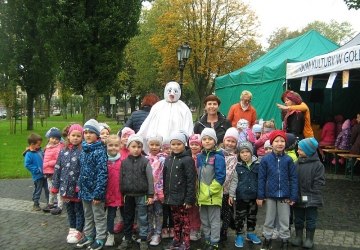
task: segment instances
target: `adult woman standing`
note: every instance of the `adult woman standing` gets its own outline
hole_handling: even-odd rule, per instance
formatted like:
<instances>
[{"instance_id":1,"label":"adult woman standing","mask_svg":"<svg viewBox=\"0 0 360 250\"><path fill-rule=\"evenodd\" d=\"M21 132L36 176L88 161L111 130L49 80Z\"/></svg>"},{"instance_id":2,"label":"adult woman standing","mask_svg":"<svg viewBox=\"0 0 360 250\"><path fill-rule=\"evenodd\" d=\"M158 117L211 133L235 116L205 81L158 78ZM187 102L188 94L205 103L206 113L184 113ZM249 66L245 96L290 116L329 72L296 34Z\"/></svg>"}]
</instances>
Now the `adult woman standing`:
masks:
<instances>
[{"instance_id":1,"label":"adult woman standing","mask_svg":"<svg viewBox=\"0 0 360 250\"><path fill-rule=\"evenodd\" d=\"M142 100L141 105L139 110L133 112L129 118L124 126L124 127L128 127L132 129L137 133L139 130L142 124L148 115L153 105L159 101L160 100L158 96L153 93L148 93L150 94L145 95L143 99Z\"/></svg>"},{"instance_id":2,"label":"adult woman standing","mask_svg":"<svg viewBox=\"0 0 360 250\"><path fill-rule=\"evenodd\" d=\"M229 120L227 120L225 116L221 113L218 110L221 103L220 99L216 96L214 95L210 95L205 98L204 103L205 114L195 123L194 128L194 133L197 134L201 134L201 133L205 127L212 128L214 128L218 140L218 144L222 143L226 130L231 127L231 124Z\"/></svg>"}]
</instances>

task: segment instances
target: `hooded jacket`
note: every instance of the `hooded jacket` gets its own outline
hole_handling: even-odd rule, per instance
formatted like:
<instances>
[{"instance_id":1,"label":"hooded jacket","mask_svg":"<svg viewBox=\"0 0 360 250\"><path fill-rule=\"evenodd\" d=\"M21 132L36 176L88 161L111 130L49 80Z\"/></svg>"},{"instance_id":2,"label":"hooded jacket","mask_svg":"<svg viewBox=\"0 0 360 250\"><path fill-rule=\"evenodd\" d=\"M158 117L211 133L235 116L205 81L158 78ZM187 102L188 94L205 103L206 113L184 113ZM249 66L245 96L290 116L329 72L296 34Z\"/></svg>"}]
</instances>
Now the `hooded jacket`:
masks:
<instances>
[{"instance_id":1,"label":"hooded jacket","mask_svg":"<svg viewBox=\"0 0 360 250\"><path fill-rule=\"evenodd\" d=\"M63 148L64 144L61 142L57 143L59 144L53 145L48 145L45 150L44 154L43 167L43 173L46 174L54 174L54 168L58 158L60 150Z\"/></svg>"},{"instance_id":2,"label":"hooded jacket","mask_svg":"<svg viewBox=\"0 0 360 250\"><path fill-rule=\"evenodd\" d=\"M29 170L32 176L32 180L35 181L39 179L43 178L43 167L42 169L43 163L43 158L44 154L41 148L36 151L27 150L23 153L24 159L24 163L25 167Z\"/></svg>"},{"instance_id":3,"label":"hooded jacket","mask_svg":"<svg viewBox=\"0 0 360 250\"><path fill-rule=\"evenodd\" d=\"M304 158L300 156L296 165L296 170L298 178L298 191L299 199L295 206L304 207L321 207L323 204L323 199L321 191L325 183L325 170L324 166L320 161L318 155L315 153L314 155L309 157ZM307 202L302 202L301 196L307 196Z\"/></svg>"},{"instance_id":4,"label":"hooded jacket","mask_svg":"<svg viewBox=\"0 0 360 250\"><path fill-rule=\"evenodd\" d=\"M193 158L185 151L177 154L173 153L165 159L163 172L164 194L164 203L170 205L183 205L184 203L189 204L195 204L195 188L196 172Z\"/></svg>"},{"instance_id":5,"label":"hooded jacket","mask_svg":"<svg viewBox=\"0 0 360 250\"><path fill-rule=\"evenodd\" d=\"M295 166L292 159L287 155L283 153L278 155L273 152L262 158L260 165L258 176L258 199L262 200L266 198L279 199L289 199L295 202L297 201L298 191L298 183Z\"/></svg>"},{"instance_id":6,"label":"hooded jacket","mask_svg":"<svg viewBox=\"0 0 360 250\"><path fill-rule=\"evenodd\" d=\"M227 120L225 116L219 112L217 112L218 120L214 125L214 130L215 130L218 141L218 145L219 144L223 142L223 139L227 129L231 127L231 124L229 120ZM207 122L207 114L204 114L200 119L200 120L195 123L194 128L194 134L201 134L201 133L205 127L211 128L211 124Z\"/></svg>"},{"instance_id":7,"label":"hooded jacket","mask_svg":"<svg viewBox=\"0 0 360 250\"><path fill-rule=\"evenodd\" d=\"M199 170L199 179L198 202L199 205L215 205L222 206L223 186L226 176L226 172L225 159L222 150L212 150L208 151L203 149L202 153L197 156L197 166Z\"/></svg>"}]
</instances>

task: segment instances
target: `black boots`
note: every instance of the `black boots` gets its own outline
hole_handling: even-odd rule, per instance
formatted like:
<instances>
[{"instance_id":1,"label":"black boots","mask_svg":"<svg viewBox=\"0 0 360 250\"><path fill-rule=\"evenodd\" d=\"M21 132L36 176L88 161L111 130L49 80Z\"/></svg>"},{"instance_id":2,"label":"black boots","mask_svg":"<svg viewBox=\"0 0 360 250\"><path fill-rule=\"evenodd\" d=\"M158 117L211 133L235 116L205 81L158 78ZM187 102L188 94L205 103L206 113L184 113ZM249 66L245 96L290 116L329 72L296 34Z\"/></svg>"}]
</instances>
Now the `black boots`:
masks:
<instances>
[{"instance_id":1,"label":"black boots","mask_svg":"<svg viewBox=\"0 0 360 250\"><path fill-rule=\"evenodd\" d=\"M271 237L270 239L266 239L266 237L262 243L261 250L268 250L272 248L272 241Z\"/></svg>"},{"instance_id":2,"label":"black boots","mask_svg":"<svg viewBox=\"0 0 360 250\"><path fill-rule=\"evenodd\" d=\"M303 239L303 229L300 229L296 228L295 230L296 236L295 238L291 240L291 244L294 246L299 247L302 245Z\"/></svg>"},{"instance_id":3,"label":"black boots","mask_svg":"<svg viewBox=\"0 0 360 250\"><path fill-rule=\"evenodd\" d=\"M313 247L314 239L314 237L315 229L310 229L308 230L307 228L306 233L306 238L303 244L303 248L310 249Z\"/></svg>"},{"instance_id":4,"label":"black boots","mask_svg":"<svg viewBox=\"0 0 360 250\"><path fill-rule=\"evenodd\" d=\"M227 230L225 230L221 229L220 234L220 242L224 242L227 241Z\"/></svg>"},{"instance_id":5,"label":"black boots","mask_svg":"<svg viewBox=\"0 0 360 250\"><path fill-rule=\"evenodd\" d=\"M280 248L282 250L288 250L289 243L288 240L282 240Z\"/></svg>"}]
</instances>

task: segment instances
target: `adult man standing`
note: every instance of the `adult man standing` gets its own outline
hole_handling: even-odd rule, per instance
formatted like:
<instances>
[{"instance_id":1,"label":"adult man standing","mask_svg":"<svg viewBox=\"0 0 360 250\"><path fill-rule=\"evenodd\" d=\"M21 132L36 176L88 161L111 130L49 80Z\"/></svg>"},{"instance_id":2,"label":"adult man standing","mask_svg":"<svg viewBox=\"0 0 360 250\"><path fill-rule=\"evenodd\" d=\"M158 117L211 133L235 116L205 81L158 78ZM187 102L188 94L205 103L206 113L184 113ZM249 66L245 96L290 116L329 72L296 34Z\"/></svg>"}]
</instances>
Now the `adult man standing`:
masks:
<instances>
[{"instance_id":1,"label":"adult man standing","mask_svg":"<svg viewBox=\"0 0 360 250\"><path fill-rule=\"evenodd\" d=\"M194 128L194 133L197 134L201 134L201 133L205 127L214 128L218 140L218 144L222 143L226 130L231 127L230 123L223 114L221 114L218 110L221 103L220 99L216 96L214 95L210 95L205 98L204 103L204 108L206 113L200 118L200 120L195 123Z\"/></svg>"},{"instance_id":2,"label":"adult man standing","mask_svg":"<svg viewBox=\"0 0 360 250\"><path fill-rule=\"evenodd\" d=\"M255 123L257 115L256 112L255 108L250 104L252 99L252 93L249 91L245 90L241 92L240 98L240 102L235 104L231 106L227 117L233 127L236 127L237 122L241 119L246 119L249 123L249 127L252 128L252 127Z\"/></svg>"}]
</instances>

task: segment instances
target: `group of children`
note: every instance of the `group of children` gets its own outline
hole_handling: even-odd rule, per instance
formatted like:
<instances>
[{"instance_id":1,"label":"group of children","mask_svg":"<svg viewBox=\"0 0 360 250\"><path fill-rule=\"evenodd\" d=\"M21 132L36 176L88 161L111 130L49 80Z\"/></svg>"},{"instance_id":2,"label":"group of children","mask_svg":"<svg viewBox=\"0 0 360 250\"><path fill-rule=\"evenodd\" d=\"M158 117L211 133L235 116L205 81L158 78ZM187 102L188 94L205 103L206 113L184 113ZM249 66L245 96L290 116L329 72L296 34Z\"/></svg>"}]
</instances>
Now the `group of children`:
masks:
<instances>
[{"instance_id":1,"label":"group of children","mask_svg":"<svg viewBox=\"0 0 360 250\"><path fill-rule=\"evenodd\" d=\"M296 237L292 244L312 248L317 214L317 207L322 205L321 187L324 183L324 170L316 155L317 141L312 137L299 142L297 151L299 156L296 168L293 160L284 152L288 136L282 131L274 129L273 124L264 123L259 132L254 131L253 137L249 137L251 131L242 123L236 128L229 128L226 132L223 141L219 148L215 130L207 127L199 134L189 136L182 131L174 131L168 139L155 134L143 139L128 127L123 128L118 135L112 135L108 126L91 119L83 125L73 124L68 127L65 140L61 142L61 137L54 140L51 131L44 159L41 147L41 136L33 134L28 137L29 148L25 153L25 165L32 174L35 187L33 198L35 210L40 210L39 199L43 187L48 203L46 208L53 209L54 199L49 197L58 197L57 211L64 205L68 214L69 232L66 240L77 248L99 249L114 245L114 222L118 209L123 219L124 237L118 249L132 249L135 243L133 236L135 217L137 222L140 249L148 249L148 245L155 246L160 244L161 239L172 234L173 239L165 249L190 249L190 241L201 239L201 233L205 240L205 249L218 249L220 241L226 241L228 228L233 224L236 232L235 246L239 248L243 247L245 238L255 244L261 244L259 237L255 234L256 218L258 206L266 205L266 217L263 231L264 239L261 249L270 249L275 228L282 240L281 249L287 249L290 236L290 206L294 206ZM48 150L60 144L58 153L52 152L48 158L55 159L54 164L46 166L45 161ZM306 239L303 244L302 233L306 223ZM149 151L146 155L143 150L145 142ZM255 157L254 144L261 162Z\"/></svg>"}]
</instances>

